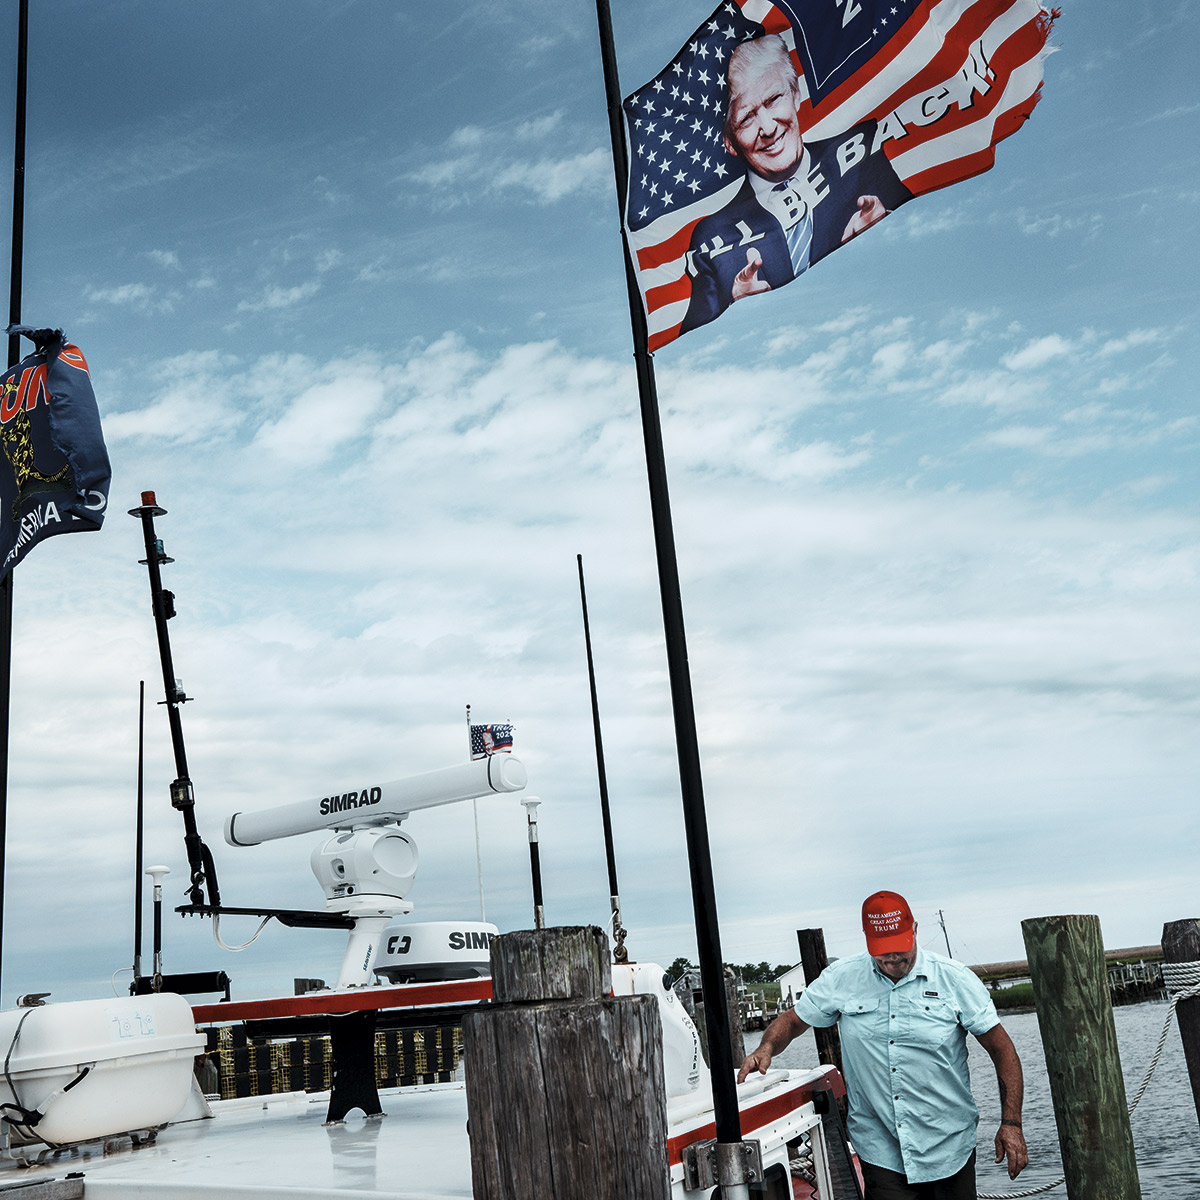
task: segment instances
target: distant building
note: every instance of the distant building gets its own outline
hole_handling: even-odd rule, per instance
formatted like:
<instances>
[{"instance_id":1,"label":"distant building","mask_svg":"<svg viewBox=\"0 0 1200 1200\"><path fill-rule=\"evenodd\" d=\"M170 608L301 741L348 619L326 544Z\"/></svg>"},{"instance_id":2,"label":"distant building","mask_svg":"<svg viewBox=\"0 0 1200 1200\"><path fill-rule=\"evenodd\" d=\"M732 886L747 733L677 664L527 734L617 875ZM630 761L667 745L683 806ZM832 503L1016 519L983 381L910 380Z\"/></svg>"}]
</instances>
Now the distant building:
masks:
<instances>
[{"instance_id":1,"label":"distant building","mask_svg":"<svg viewBox=\"0 0 1200 1200\"><path fill-rule=\"evenodd\" d=\"M780 1010L792 1008L807 982L804 975L802 965L797 964L776 979L780 988Z\"/></svg>"}]
</instances>

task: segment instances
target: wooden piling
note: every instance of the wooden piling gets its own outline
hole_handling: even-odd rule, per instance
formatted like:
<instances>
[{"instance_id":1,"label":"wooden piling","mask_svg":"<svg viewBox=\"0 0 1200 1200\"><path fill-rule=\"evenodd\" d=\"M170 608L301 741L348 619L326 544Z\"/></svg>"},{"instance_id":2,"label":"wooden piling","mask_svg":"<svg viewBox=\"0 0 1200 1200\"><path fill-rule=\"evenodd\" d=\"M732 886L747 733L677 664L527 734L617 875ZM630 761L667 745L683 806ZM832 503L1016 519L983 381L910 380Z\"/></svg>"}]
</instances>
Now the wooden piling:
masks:
<instances>
[{"instance_id":1,"label":"wooden piling","mask_svg":"<svg viewBox=\"0 0 1200 1200\"><path fill-rule=\"evenodd\" d=\"M1183 1046L1194 1103L1200 1121L1200 996L1178 1001L1175 1010ZM1162 945L1164 963L1179 963L1200 964L1200 920L1188 919L1168 923L1163 926Z\"/></svg>"},{"instance_id":2,"label":"wooden piling","mask_svg":"<svg viewBox=\"0 0 1200 1200\"><path fill-rule=\"evenodd\" d=\"M661 1023L656 998L649 996L611 997L611 968L606 935L596 926L517 931L494 939L490 952L495 1002L466 1014L462 1023L474 1200L579 1200L668 1200L670 1193Z\"/></svg>"},{"instance_id":3,"label":"wooden piling","mask_svg":"<svg viewBox=\"0 0 1200 1200\"><path fill-rule=\"evenodd\" d=\"M737 990L737 977L733 969L726 964L724 971L727 1010L729 1017L729 1038L733 1053L733 1060L739 1067L746 1053L742 1019Z\"/></svg>"},{"instance_id":4,"label":"wooden piling","mask_svg":"<svg viewBox=\"0 0 1200 1200\"><path fill-rule=\"evenodd\" d=\"M822 928L796 930L806 985L812 982L829 965ZM813 1028L819 1059L822 1064L835 1066L839 1073L843 1073L840 1039L836 1024L825 1029Z\"/></svg>"},{"instance_id":5,"label":"wooden piling","mask_svg":"<svg viewBox=\"0 0 1200 1200\"><path fill-rule=\"evenodd\" d=\"M1066 915L1028 919L1022 925L1051 1091L1069 1200L1140 1200L1141 1194L1117 1046L1099 919L1091 915Z\"/></svg>"}]
</instances>

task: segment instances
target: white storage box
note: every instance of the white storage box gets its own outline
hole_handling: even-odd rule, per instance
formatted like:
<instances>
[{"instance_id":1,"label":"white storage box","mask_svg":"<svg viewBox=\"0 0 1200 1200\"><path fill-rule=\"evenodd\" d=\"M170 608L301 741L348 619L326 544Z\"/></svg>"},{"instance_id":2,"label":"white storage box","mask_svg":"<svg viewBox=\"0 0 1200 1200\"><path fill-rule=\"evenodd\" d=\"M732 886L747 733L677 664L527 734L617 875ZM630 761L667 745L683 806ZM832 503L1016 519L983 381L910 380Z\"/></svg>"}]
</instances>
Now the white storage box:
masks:
<instances>
[{"instance_id":1,"label":"white storage box","mask_svg":"<svg viewBox=\"0 0 1200 1200\"><path fill-rule=\"evenodd\" d=\"M15 1104L26 1110L46 1109L40 1121L27 1132L11 1108L0 1110L8 1119L14 1141L37 1139L54 1145L90 1140L162 1125L181 1111L192 1084L194 1057L205 1048L205 1036L196 1032L190 1005L180 995L161 993L146 996L60 1003L0 1012L0 1104ZM2 1070L4 1058L9 1057L7 1076Z\"/></svg>"}]
</instances>

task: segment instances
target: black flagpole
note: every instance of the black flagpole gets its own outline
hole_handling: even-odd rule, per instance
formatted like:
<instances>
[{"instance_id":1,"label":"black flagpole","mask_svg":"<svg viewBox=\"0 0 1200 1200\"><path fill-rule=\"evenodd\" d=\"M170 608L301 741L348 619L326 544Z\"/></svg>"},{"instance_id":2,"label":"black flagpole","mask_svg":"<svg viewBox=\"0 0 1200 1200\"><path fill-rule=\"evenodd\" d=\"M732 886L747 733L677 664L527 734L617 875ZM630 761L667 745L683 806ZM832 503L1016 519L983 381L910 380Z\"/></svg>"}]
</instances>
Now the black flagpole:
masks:
<instances>
[{"instance_id":1,"label":"black flagpole","mask_svg":"<svg viewBox=\"0 0 1200 1200\"><path fill-rule=\"evenodd\" d=\"M20 0L19 17L15 132L14 141L14 169L12 235L10 270L10 324L20 323L22 282L26 119L28 25L28 0ZM13 367L20 359L20 334L10 334L8 338L8 366Z\"/></svg>"},{"instance_id":2,"label":"black flagpole","mask_svg":"<svg viewBox=\"0 0 1200 1200\"><path fill-rule=\"evenodd\" d=\"M22 279L24 200L28 25L28 0L20 0L19 13L12 219L12 236L10 266L10 324L20 324ZM3 964L3 934L8 763L9 753L13 608L13 573L10 569L0 581L0 969ZM10 334L8 340L8 368L20 362L20 335Z\"/></svg>"},{"instance_id":3,"label":"black flagpole","mask_svg":"<svg viewBox=\"0 0 1200 1200\"><path fill-rule=\"evenodd\" d=\"M598 781L610 892L610 902L613 919L614 961L621 963L628 962L628 952L624 943L627 935L622 923L609 799L589 623L582 557L577 553L579 581L597 763Z\"/></svg>"},{"instance_id":4,"label":"black flagpole","mask_svg":"<svg viewBox=\"0 0 1200 1200\"><path fill-rule=\"evenodd\" d=\"M622 237L648 475L681 786L710 1059L717 1143L729 1146L742 1142L729 1018L693 701L659 409L646 320L622 219ZM608 0L596 0L618 202L623 212L628 176L621 101Z\"/></svg>"}]
</instances>

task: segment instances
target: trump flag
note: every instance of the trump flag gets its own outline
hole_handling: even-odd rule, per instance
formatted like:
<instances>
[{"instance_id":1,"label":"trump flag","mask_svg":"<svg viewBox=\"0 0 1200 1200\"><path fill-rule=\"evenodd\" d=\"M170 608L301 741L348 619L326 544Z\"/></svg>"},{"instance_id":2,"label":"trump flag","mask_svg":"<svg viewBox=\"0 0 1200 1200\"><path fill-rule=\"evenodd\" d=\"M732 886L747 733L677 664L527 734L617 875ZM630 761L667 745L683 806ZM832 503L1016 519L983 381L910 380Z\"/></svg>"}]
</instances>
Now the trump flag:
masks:
<instances>
[{"instance_id":1,"label":"trump flag","mask_svg":"<svg viewBox=\"0 0 1200 1200\"><path fill-rule=\"evenodd\" d=\"M651 351L720 315L732 302L786 285L830 252L870 229L908 199L981 173L993 166L996 144L1020 128L1039 100L1049 30L1058 14L1029 0L726 0L658 76L623 101L629 164L625 227L648 320Z\"/></svg>"},{"instance_id":2,"label":"trump flag","mask_svg":"<svg viewBox=\"0 0 1200 1200\"><path fill-rule=\"evenodd\" d=\"M8 334L20 333L34 341L35 351L0 376L0 443L4 452L0 467L0 579L39 542L58 533L100 529L106 511L111 472L87 364L79 348L64 341L62 331L10 325Z\"/></svg>"},{"instance_id":3,"label":"trump flag","mask_svg":"<svg viewBox=\"0 0 1200 1200\"><path fill-rule=\"evenodd\" d=\"M513 748L513 725L509 723L501 724L470 725L469 729L472 760L478 760L500 752L511 752Z\"/></svg>"}]
</instances>

